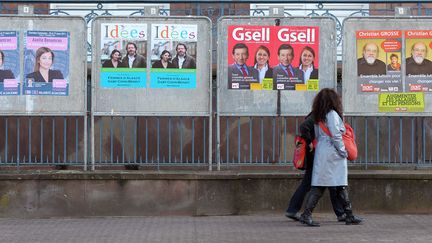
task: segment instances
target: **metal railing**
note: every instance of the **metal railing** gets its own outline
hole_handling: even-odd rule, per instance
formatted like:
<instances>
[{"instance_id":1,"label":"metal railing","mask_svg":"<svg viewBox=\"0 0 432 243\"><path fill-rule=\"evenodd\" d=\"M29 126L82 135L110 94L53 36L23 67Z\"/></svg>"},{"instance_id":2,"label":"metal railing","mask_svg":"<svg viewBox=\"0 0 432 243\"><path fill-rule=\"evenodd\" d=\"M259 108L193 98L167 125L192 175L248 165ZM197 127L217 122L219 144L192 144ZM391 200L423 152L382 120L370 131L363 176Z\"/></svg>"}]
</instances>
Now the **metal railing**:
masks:
<instances>
[{"instance_id":1,"label":"metal railing","mask_svg":"<svg viewBox=\"0 0 432 243\"><path fill-rule=\"evenodd\" d=\"M105 165L126 165L130 164L148 166L155 166L180 165L184 166L197 165L207 166L208 150L208 118L202 117L195 118L183 117L125 117L97 117L95 121L95 152L96 166Z\"/></svg>"},{"instance_id":2,"label":"metal railing","mask_svg":"<svg viewBox=\"0 0 432 243\"><path fill-rule=\"evenodd\" d=\"M115 165L170 166L174 165L201 166L207 170L205 159L209 152L207 146L209 135L207 131L208 118L136 117L97 117L95 124L96 138L95 154L97 166ZM4 127L4 139L0 141L0 164L13 166L36 165L82 165L85 155L82 149L84 141L80 132L84 127L83 117L0 117L0 132ZM432 162L432 117L350 117L349 119L356 132L359 149L359 158L351 164L366 167L370 165L399 166L411 165L418 166L430 166ZM222 117L221 124L220 165L222 169L230 166L245 165L274 165L283 166L291 164L294 137L303 118L299 117ZM268 14L268 8L238 9L227 3L213 4L203 4L197 3L194 7L185 9L159 9L160 16L180 15L205 15L213 21L213 34L216 38L216 20L222 15L241 15L264 16ZM331 9L317 3L316 8L306 9L297 9L287 6L284 10L285 16L329 16L337 21L337 45L341 47L343 18L350 16L366 16L371 15L370 9ZM131 16L141 16L145 14L144 9L105 9L103 4L98 4L95 8L87 9L84 17L90 29L92 20L97 16L114 15L121 11ZM79 15L84 9L50 9L49 15ZM394 15L394 11L387 9L373 9L373 15ZM414 13L420 15L430 15L432 10L422 7L420 3ZM35 14L47 14L46 9L36 9ZM216 64L216 43L214 40L213 55ZM91 45L89 40L88 45L89 59L91 56ZM215 169L218 165L216 159L212 164ZM214 90L213 99L217 98Z\"/></svg>"},{"instance_id":3,"label":"metal railing","mask_svg":"<svg viewBox=\"0 0 432 243\"><path fill-rule=\"evenodd\" d=\"M96 139L96 166L117 165L162 166L207 166L208 140L208 118L154 117L99 117L95 123ZM82 117L1 117L0 122L5 137L0 142L0 147L4 148L0 153L0 164L12 166L55 165L82 165L83 158ZM359 158L351 164L366 167L370 165L399 166L432 166L432 117L350 117L346 118L354 128L359 149ZM294 137L297 133L303 117L222 117L221 124L220 165L222 169L232 166L252 165L257 166L276 165L280 166L291 165ZM214 161L213 166L218 166Z\"/></svg>"},{"instance_id":4,"label":"metal railing","mask_svg":"<svg viewBox=\"0 0 432 243\"><path fill-rule=\"evenodd\" d=\"M432 165L432 118L424 117L346 117L347 121L354 127L359 153L358 159L350 163L354 165L362 165L365 169L369 165L402 166L428 166ZM222 117L221 122L221 144L220 161L222 168L234 165L290 165L293 157L294 136L299 133L299 126L304 117Z\"/></svg>"},{"instance_id":5,"label":"metal railing","mask_svg":"<svg viewBox=\"0 0 432 243\"><path fill-rule=\"evenodd\" d=\"M84 117L28 117L13 116L9 117L0 117L0 130L4 137L0 142L0 165L20 166L39 165L83 165L84 157L83 147L84 147L83 141Z\"/></svg>"}]
</instances>

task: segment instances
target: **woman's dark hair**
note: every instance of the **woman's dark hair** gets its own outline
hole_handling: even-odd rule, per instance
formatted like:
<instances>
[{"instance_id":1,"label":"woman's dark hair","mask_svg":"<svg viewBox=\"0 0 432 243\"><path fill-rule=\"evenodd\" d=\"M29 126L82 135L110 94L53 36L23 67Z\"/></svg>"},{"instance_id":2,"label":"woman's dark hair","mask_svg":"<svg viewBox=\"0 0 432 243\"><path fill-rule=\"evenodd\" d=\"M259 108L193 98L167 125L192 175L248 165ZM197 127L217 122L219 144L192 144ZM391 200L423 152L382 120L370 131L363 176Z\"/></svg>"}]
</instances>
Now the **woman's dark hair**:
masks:
<instances>
[{"instance_id":1,"label":"woman's dark hair","mask_svg":"<svg viewBox=\"0 0 432 243\"><path fill-rule=\"evenodd\" d=\"M339 95L335 90L328 88L324 88L318 93L314 99L312 107L312 114L316 123L320 122L321 121L325 122L327 113L328 113L332 110L333 110L338 113L338 114L343 120L343 109L341 99Z\"/></svg>"},{"instance_id":2,"label":"woman's dark hair","mask_svg":"<svg viewBox=\"0 0 432 243\"><path fill-rule=\"evenodd\" d=\"M316 55L315 57L315 53L314 49L308 46L305 46L300 53L299 64L299 65L302 64L302 55L305 50L306 50L312 53L312 54L315 60ZM314 65L314 61L312 61L312 67L315 68Z\"/></svg>"},{"instance_id":3,"label":"woman's dark hair","mask_svg":"<svg viewBox=\"0 0 432 243\"><path fill-rule=\"evenodd\" d=\"M163 55L167 53L169 53L170 57L171 55L171 53L167 50L163 50L160 56L160 59L162 59Z\"/></svg>"},{"instance_id":4,"label":"woman's dark hair","mask_svg":"<svg viewBox=\"0 0 432 243\"><path fill-rule=\"evenodd\" d=\"M0 50L0 55L2 59L4 65L4 54L2 50Z\"/></svg>"},{"instance_id":5,"label":"woman's dark hair","mask_svg":"<svg viewBox=\"0 0 432 243\"><path fill-rule=\"evenodd\" d=\"M50 48L46 47L41 47L37 49L35 59L35 63L34 70L35 72L39 71L40 67L40 63L39 63L41 56L45 53L51 53L52 61L53 64L54 62L54 53Z\"/></svg>"},{"instance_id":6,"label":"woman's dark hair","mask_svg":"<svg viewBox=\"0 0 432 243\"><path fill-rule=\"evenodd\" d=\"M119 53L121 58L121 52L119 50L115 49L111 52L110 57L112 59L114 54L117 53Z\"/></svg>"},{"instance_id":7,"label":"woman's dark hair","mask_svg":"<svg viewBox=\"0 0 432 243\"><path fill-rule=\"evenodd\" d=\"M392 59L394 57L398 59L399 59L398 55L397 55L393 53L390 55L390 59Z\"/></svg>"},{"instance_id":8,"label":"woman's dark hair","mask_svg":"<svg viewBox=\"0 0 432 243\"><path fill-rule=\"evenodd\" d=\"M257 49L255 53L254 60L254 64L258 63L257 62L257 60L256 56L259 50L264 50L267 54L270 59L270 53L269 49L265 46L264 45L260 45ZM267 62L268 64L268 61Z\"/></svg>"}]
</instances>

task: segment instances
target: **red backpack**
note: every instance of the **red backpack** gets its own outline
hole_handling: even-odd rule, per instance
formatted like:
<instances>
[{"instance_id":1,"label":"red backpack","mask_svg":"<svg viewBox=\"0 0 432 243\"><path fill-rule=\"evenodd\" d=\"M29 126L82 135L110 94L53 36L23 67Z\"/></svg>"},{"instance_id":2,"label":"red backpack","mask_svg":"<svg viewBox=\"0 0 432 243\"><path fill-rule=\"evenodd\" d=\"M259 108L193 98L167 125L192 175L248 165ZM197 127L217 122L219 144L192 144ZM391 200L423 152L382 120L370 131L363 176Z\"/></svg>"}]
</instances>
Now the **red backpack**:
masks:
<instances>
[{"instance_id":1,"label":"red backpack","mask_svg":"<svg viewBox=\"0 0 432 243\"><path fill-rule=\"evenodd\" d=\"M355 136L353 128L347 123L346 122L344 123L346 130L346 131L342 136L343 142L347 151L348 155L347 159L351 161L356 160L358 155L358 151L357 146L355 140ZM319 123L319 124L321 128L328 136L332 137L332 136L329 130L326 125L322 122Z\"/></svg>"}]
</instances>

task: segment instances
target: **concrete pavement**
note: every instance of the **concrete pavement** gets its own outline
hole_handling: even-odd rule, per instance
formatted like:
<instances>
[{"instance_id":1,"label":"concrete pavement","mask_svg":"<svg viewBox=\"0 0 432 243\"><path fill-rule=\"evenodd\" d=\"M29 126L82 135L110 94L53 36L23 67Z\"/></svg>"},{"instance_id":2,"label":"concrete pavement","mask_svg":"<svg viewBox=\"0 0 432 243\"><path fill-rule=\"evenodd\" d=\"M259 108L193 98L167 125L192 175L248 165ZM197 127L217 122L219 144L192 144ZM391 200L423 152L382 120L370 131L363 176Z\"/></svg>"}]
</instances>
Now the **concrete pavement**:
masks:
<instances>
[{"instance_id":1,"label":"concrete pavement","mask_svg":"<svg viewBox=\"0 0 432 243\"><path fill-rule=\"evenodd\" d=\"M254 242L258 243L283 242L432 242L432 215L408 215L358 214L366 220L363 225L349 226L336 222L334 215L318 213L313 217L321 223L321 227L307 227L286 218L280 214L267 214L240 216L213 216L201 217L179 216L133 217L110 217L76 218L24 219L0 219L0 242L107 242L190 243L207 243L211 242L220 243Z\"/></svg>"}]
</instances>

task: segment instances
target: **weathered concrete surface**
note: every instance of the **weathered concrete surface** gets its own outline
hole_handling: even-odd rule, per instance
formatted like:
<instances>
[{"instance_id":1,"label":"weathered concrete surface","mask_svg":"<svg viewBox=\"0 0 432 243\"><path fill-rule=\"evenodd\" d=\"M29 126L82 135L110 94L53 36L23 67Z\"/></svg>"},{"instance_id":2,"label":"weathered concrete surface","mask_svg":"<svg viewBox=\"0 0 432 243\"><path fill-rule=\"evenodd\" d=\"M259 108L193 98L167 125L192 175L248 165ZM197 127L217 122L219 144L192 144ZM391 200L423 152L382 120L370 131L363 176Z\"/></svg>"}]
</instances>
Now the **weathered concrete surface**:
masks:
<instances>
[{"instance_id":1,"label":"weathered concrete surface","mask_svg":"<svg viewBox=\"0 0 432 243\"><path fill-rule=\"evenodd\" d=\"M254 243L279 243L294 242L298 243L323 242L339 243L368 242L372 243L381 242L416 242L427 243L432 242L432 215L359 214L366 221L361 225L346 226L344 223L336 222L334 215L317 213L313 217L321 223L321 227L307 227L286 218L280 214L260 214L236 216L222 216L200 217L179 216L137 217L102 217L80 218L20 219L0 219L0 228L1 242L42 242L92 242L165 243L169 242L182 243L237 243L241 242Z\"/></svg>"},{"instance_id":2,"label":"weathered concrete surface","mask_svg":"<svg viewBox=\"0 0 432 243\"><path fill-rule=\"evenodd\" d=\"M0 217L36 218L41 217L107 216L185 215L218 215L247 214L265 212L283 212L291 195L298 185L302 175L297 172L276 172L272 173L248 172L167 172L117 171L84 172L78 171L10 172L0 173ZM355 210L363 212L412 213L432 213L432 171L388 171L350 171L349 179L350 187L350 195ZM320 201L317 210L323 212L330 211L328 195Z\"/></svg>"}]
</instances>

